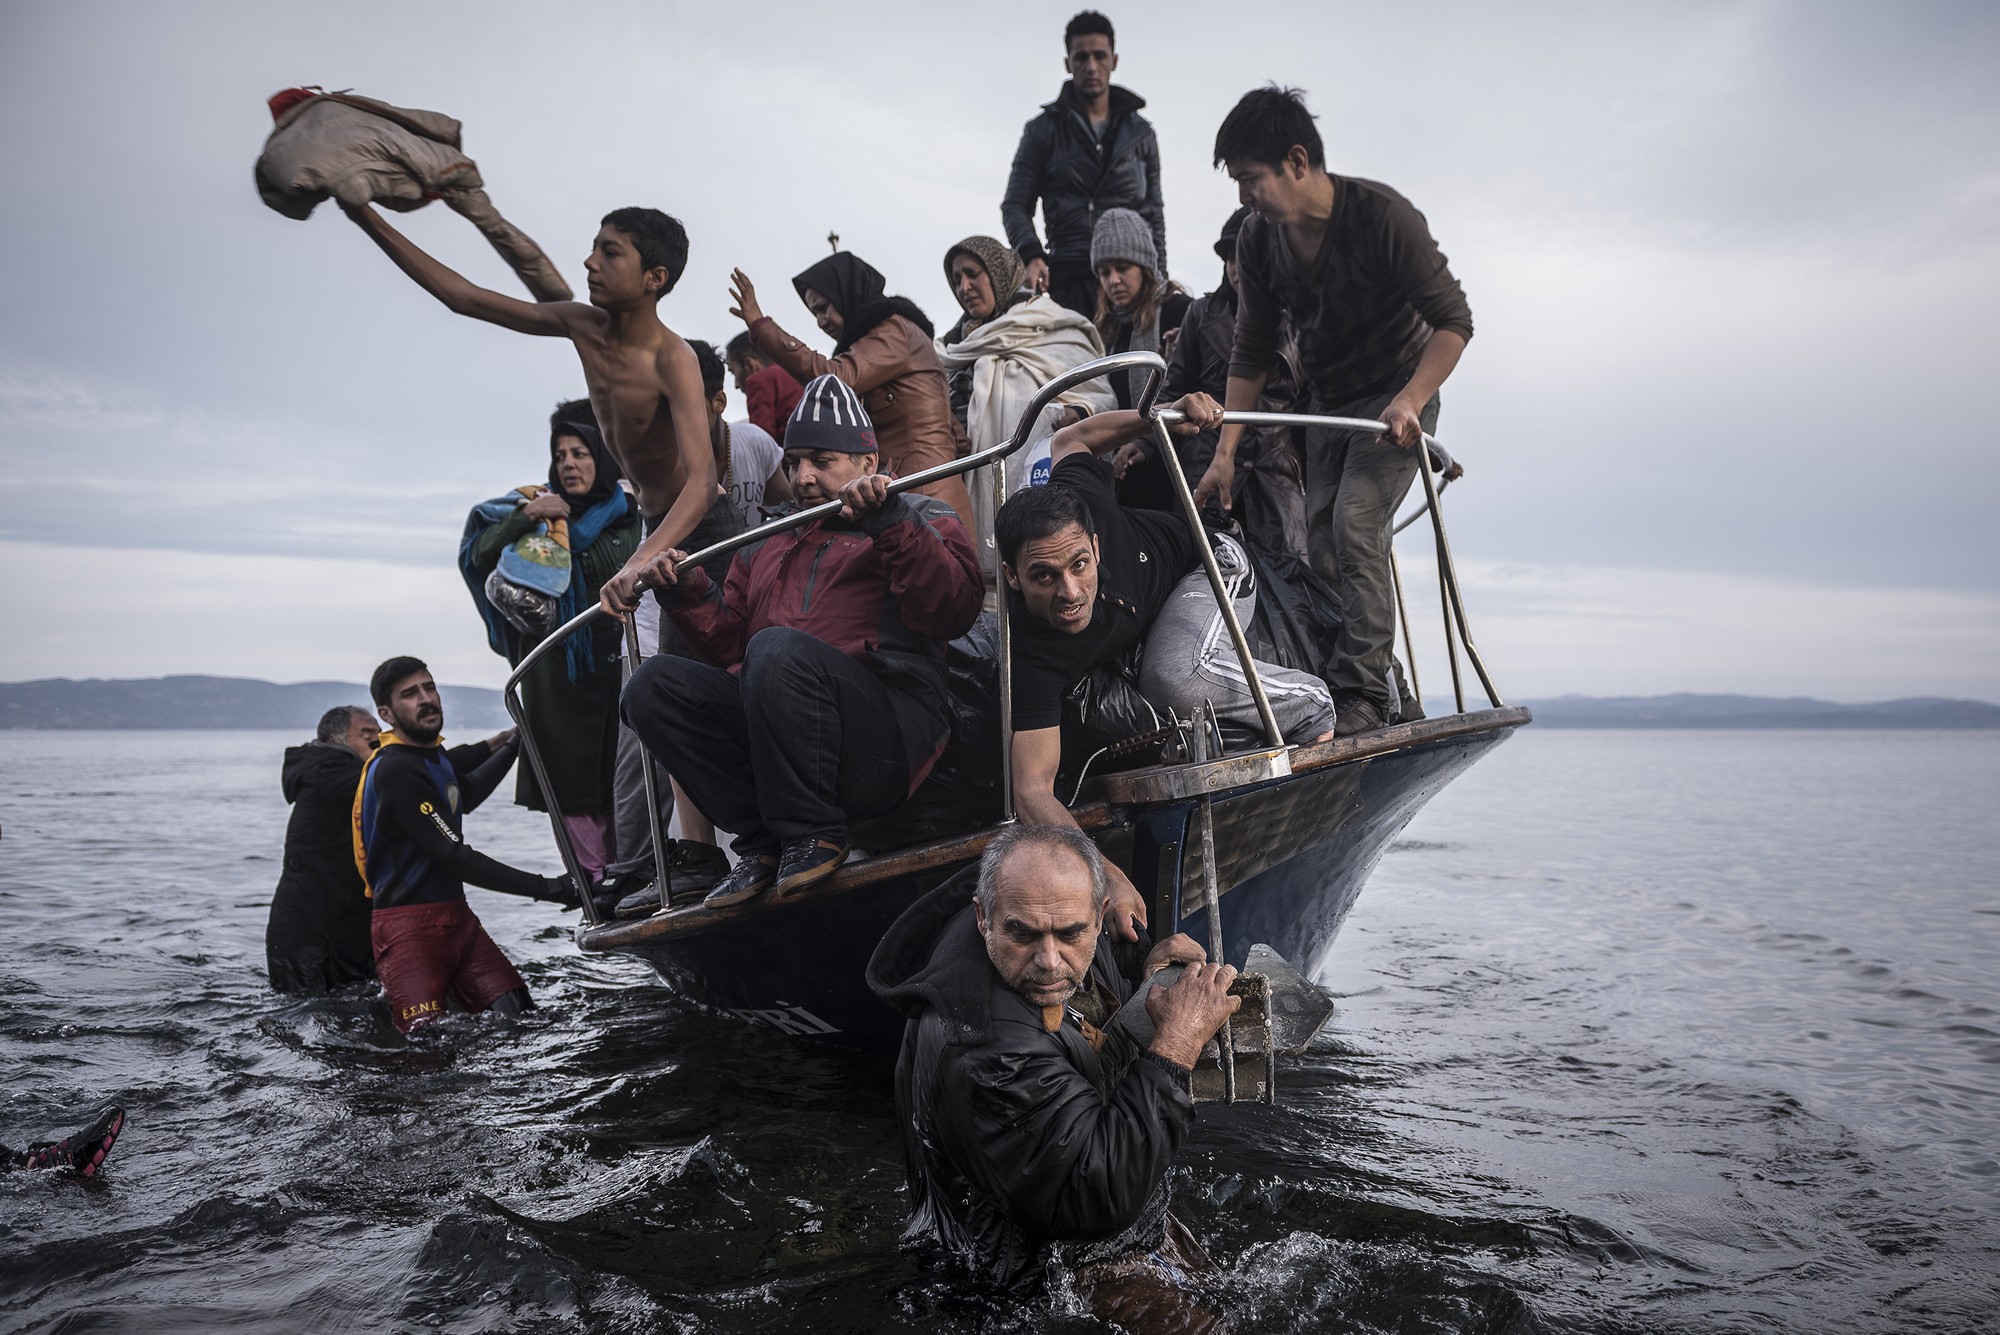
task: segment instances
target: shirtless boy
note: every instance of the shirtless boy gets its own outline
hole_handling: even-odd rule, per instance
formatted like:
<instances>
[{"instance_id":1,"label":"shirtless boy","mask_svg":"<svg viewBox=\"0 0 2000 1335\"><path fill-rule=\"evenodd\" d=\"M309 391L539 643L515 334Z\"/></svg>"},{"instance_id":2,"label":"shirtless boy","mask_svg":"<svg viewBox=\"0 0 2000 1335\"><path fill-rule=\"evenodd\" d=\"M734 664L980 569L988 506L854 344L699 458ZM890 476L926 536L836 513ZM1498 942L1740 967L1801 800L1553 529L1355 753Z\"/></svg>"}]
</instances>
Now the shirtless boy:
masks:
<instances>
[{"instance_id":1,"label":"shirtless boy","mask_svg":"<svg viewBox=\"0 0 2000 1335\"><path fill-rule=\"evenodd\" d=\"M620 572L602 586L602 606L622 618L636 610L643 588L661 581L646 574L665 552L684 546L718 495L715 461L710 447L706 401L696 357L684 341L659 321L656 303L676 285L686 265L687 239L680 222L654 209L624 207L606 215L585 262L589 302L532 303L479 287L418 248L370 206L346 209L349 215L402 270L451 310L526 334L569 338L579 356L591 402L609 448L636 489L648 536Z\"/></svg>"}]
</instances>

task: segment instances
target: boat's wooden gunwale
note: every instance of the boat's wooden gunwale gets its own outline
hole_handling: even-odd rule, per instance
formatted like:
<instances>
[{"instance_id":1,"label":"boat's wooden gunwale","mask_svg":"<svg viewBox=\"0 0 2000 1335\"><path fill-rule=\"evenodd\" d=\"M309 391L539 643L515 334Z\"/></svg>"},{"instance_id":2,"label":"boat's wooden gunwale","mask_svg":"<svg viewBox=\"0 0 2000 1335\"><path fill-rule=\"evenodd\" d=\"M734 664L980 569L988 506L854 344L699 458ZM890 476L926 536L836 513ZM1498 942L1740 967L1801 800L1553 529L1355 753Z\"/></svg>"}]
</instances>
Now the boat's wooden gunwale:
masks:
<instances>
[{"instance_id":1,"label":"boat's wooden gunwale","mask_svg":"<svg viewBox=\"0 0 2000 1335\"><path fill-rule=\"evenodd\" d=\"M823 882L783 901L764 896L733 908L712 909L696 904L640 920L582 929L577 936L580 949L595 952L615 951L715 927L719 924L939 868L967 863L982 853L998 827L988 827L975 832L905 848L850 864ZM1291 748L1291 775L1285 778L1257 777L1234 788L1215 789L1215 797L1262 784L1283 783L1304 774L1416 746L1469 735L1521 726L1531 721L1530 711L1518 705L1424 719L1359 735ZM1190 800L1182 796L1148 797L1148 792L1172 787L1157 780L1187 766L1156 766L1104 776L1087 784L1084 799L1071 811L1081 829L1090 832L1126 824L1127 814L1148 806Z\"/></svg>"}]
</instances>

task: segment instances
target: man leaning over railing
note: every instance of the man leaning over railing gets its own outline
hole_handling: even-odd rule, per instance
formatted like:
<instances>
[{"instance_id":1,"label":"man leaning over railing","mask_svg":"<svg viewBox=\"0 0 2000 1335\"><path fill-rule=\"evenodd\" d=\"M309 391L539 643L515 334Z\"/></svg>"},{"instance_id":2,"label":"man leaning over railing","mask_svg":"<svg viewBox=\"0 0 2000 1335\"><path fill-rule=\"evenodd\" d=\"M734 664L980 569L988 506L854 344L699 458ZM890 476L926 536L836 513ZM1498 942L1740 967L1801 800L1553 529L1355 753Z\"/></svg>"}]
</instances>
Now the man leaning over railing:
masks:
<instances>
[{"instance_id":1,"label":"man leaning over railing","mask_svg":"<svg viewBox=\"0 0 2000 1335\"><path fill-rule=\"evenodd\" d=\"M1013 788L1020 819L1032 824L1076 824L1054 791L1066 722L1090 724L1100 684L1116 690L1121 677L1152 713L1141 723L1097 728L1103 741L1152 730L1170 709L1185 720L1211 702L1226 733L1262 736L1258 712L1200 560L1198 545L1182 515L1120 507L1111 464L1098 458L1152 429L1145 415L1128 410L1105 413L1066 426L1051 439L1052 468L1048 485L1019 492L1002 507L996 520L996 538L1013 616L1012 680ZM1281 731L1290 743L1331 737L1335 707L1325 683L1305 672L1259 663L1259 674ZM1240 620L1248 623L1256 601L1247 557L1232 540L1216 538L1216 557ZM1126 877L1114 866L1107 925L1125 940L1137 939L1131 920L1145 921L1144 905ZM1184 418L1170 429L1186 436L1219 424L1223 411L1210 396L1192 393L1173 404Z\"/></svg>"}]
</instances>

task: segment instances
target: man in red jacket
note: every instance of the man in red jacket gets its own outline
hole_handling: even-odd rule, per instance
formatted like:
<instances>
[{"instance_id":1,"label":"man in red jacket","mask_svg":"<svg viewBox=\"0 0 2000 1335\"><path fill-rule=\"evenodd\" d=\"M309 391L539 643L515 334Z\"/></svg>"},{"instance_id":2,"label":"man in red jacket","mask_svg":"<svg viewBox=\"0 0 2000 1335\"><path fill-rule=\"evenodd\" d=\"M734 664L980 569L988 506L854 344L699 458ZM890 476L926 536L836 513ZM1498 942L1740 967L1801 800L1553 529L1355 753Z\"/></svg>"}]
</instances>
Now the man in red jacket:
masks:
<instances>
[{"instance_id":1,"label":"man in red jacket","mask_svg":"<svg viewBox=\"0 0 2000 1335\"><path fill-rule=\"evenodd\" d=\"M745 398L747 419L782 443L787 422L802 393L802 388L788 371L770 362L755 346L748 332L739 334L727 344L725 355L727 366L736 388Z\"/></svg>"},{"instance_id":2,"label":"man in red jacket","mask_svg":"<svg viewBox=\"0 0 2000 1335\"><path fill-rule=\"evenodd\" d=\"M786 427L786 462L800 506L840 499L839 515L773 536L737 552L721 590L673 552L655 568L660 602L700 661L657 655L637 670L621 697L625 721L717 828L733 832L738 864L704 901L713 908L739 904L772 889L790 895L832 874L848 854L847 822L886 813L910 795L940 758L950 731L944 645L973 626L981 609L983 582L972 542L950 506L915 492L889 495L872 424L853 388L829 374L808 384Z\"/></svg>"}]
</instances>

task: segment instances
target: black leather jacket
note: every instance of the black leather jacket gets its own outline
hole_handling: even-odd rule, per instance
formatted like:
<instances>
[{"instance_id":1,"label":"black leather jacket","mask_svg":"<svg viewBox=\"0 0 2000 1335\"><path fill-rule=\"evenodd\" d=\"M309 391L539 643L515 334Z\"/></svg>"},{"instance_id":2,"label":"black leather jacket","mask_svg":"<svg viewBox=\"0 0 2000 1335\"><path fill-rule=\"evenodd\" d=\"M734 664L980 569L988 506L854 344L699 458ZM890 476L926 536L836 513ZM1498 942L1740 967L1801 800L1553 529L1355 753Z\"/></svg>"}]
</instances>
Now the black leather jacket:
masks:
<instances>
[{"instance_id":1,"label":"black leather jacket","mask_svg":"<svg viewBox=\"0 0 2000 1335\"><path fill-rule=\"evenodd\" d=\"M1024 261L1036 259L1088 264L1096 217L1110 208L1130 208L1148 220L1159 255L1161 276L1168 274L1159 150L1152 125L1138 113L1145 99L1116 85L1110 89L1110 119L1101 142L1091 135L1085 115L1076 102L1072 85L1065 83L1057 98L1026 124L1013 163L1000 211L1008 241ZM1048 235L1046 251L1034 228L1034 212L1039 199Z\"/></svg>"},{"instance_id":2,"label":"black leather jacket","mask_svg":"<svg viewBox=\"0 0 2000 1335\"><path fill-rule=\"evenodd\" d=\"M1118 1030L1107 1036L1102 1053L1092 1048L1072 1016L1053 1034L1044 1028L1040 1011L1004 985L988 958L970 906L977 870L968 868L916 903L889 928L868 966L870 988L909 1017L896 1075L898 1112L903 1128L913 1216L905 1236L937 1241L987 1283L1018 1290L1039 1284L1052 1249L1061 1243L1071 1265L1158 1246L1166 1221L1166 1175L1194 1119L1192 1104L1170 1063L1142 1054ZM1115 960L1108 935L1100 939L1092 980L1110 1000L1123 1001L1133 989Z\"/></svg>"}]
</instances>

